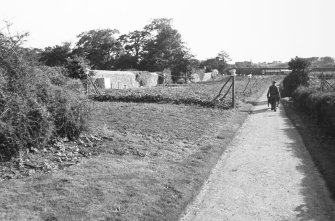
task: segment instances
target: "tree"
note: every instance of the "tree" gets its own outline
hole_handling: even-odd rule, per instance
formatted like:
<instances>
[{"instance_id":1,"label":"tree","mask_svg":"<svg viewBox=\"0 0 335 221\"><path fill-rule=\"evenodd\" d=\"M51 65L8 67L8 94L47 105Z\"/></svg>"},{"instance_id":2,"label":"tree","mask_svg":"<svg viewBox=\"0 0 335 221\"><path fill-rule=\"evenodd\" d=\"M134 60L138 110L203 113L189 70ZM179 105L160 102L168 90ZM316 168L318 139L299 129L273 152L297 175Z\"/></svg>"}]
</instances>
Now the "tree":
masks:
<instances>
[{"instance_id":1,"label":"tree","mask_svg":"<svg viewBox=\"0 0 335 221\"><path fill-rule=\"evenodd\" d=\"M89 60L91 65L93 69L97 69L108 70L112 69L115 59L120 53L122 49L120 42L116 39L114 35L120 32L116 29L99 29L97 30L91 30L87 32L84 32L78 35L79 40L76 45L78 47L74 50L74 54L85 57Z\"/></svg>"},{"instance_id":2,"label":"tree","mask_svg":"<svg viewBox=\"0 0 335 221\"><path fill-rule=\"evenodd\" d=\"M325 57L321 57L320 59L319 66L324 67L335 67L335 63L334 58L327 56Z\"/></svg>"},{"instance_id":3,"label":"tree","mask_svg":"<svg viewBox=\"0 0 335 221\"><path fill-rule=\"evenodd\" d=\"M289 70L292 70L292 72L299 71L297 72L301 72L308 68L311 64L308 60L302 58L296 57L293 60L293 58L288 62Z\"/></svg>"},{"instance_id":4,"label":"tree","mask_svg":"<svg viewBox=\"0 0 335 221\"><path fill-rule=\"evenodd\" d=\"M292 96L293 92L301 85L307 86L309 80L307 68L310 66L310 62L302 58L296 57L295 59L291 59L289 63L288 63L290 71L291 69L292 71L289 75L284 78L283 83L284 91L283 89L284 94L282 94L283 97L288 96Z\"/></svg>"},{"instance_id":5,"label":"tree","mask_svg":"<svg viewBox=\"0 0 335 221\"><path fill-rule=\"evenodd\" d=\"M137 69L138 65L138 62L135 56L131 55L132 54L124 53L126 54L119 55L115 61L114 64L113 69L119 70L136 69Z\"/></svg>"},{"instance_id":6,"label":"tree","mask_svg":"<svg viewBox=\"0 0 335 221\"><path fill-rule=\"evenodd\" d=\"M40 56L39 61L48 66L62 66L66 64L67 62L67 60L70 56L72 51L71 48L71 43L67 42L66 42L61 45L57 45L53 47L47 47L41 52Z\"/></svg>"},{"instance_id":7,"label":"tree","mask_svg":"<svg viewBox=\"0 0 335 221\"><path fill-rule=\"evenodd\" d=\"M325 64L334 63L334 58L327 56L326 57L322 57L321 56L320 61Z\"/></svg>"},{"instance_id":8,"label":"tree","mask_svg":"<svg viewBox=\"0 0 335 221\"><path fill-rule=\"evenodd\" d=\"M173 19L162 18L158 18L160 19L155 19L143 29L150 34L146 43L143 48L143 61L142 59L139 65L141 69L145 69L151 71L161 71L166 68L171 68L173 75L179 75L177 67L181 64L176 64L176 61L180 61L187 58L187 50L182 42L180 33L175 29L173 29L171 23Z\"/></svg>"},{"instance_id":9,"label":"tree","mask_svg":"<svg viewBox=\"0 0 335 221\"><path fill-rule=\"evenodd\" d=\"M224 61L226 63L230 61L231 61L231 59L229 55L226 51L223 50L219 52L216 58L217 58L221 61Z\"/></svg>"},{"instance_id":10,"label":"tree","mask_svg":"<svg viewBox=\"0 0 335 221\"><path fill-rule=\"evenodd\" d=\"M68 77L82 80L87 79L88 75L87 71L90 67L88 63L89 63L85 58L77 56L73 56L73 58L68 58L66 62L65 67L67 69L68 73Z\"/></svg>"},{"instance_id":11,"label":"tree","mask_svg":"<svg viewBox=\"0 0 335 221\"><path fill-rule=\"evenodd\" d=\"M142 58L144 45L145 45L148 39L147 39L150 34L149 32L145 31L136 31L138 30L131 32L128 34L121 35L118 39L118 40L122 46L123 50L116 59L114 65L114 69L137 69L139 63Z\"/></svg>"},{"instance_id":12,"label":"tree","mask_svg":"<svg viewBox=\"0 0 335 221\"><path fill-rule=\"evenodd\" d=\"M224 70L226 69L228 65L227 62L231 60L227 52L223 51L222 51L218 53L218 54L215 58L211 58L201 62L200 67L205 68L206 68L206 72L210 72L214 69L216 69L220 72L219 73L223 74Z\"/></svg>"},{"instance_id":13,"label":"tree","mask_svg":"<svg viewBox=\"0 0 335 221\"><path fill-rule=\"evenodd\" d=\"M137 31L130 32L127 34L121 35L118 39L121 43L126 53L132 56L133 56L137 63L140 60L143 53L143 49L148 40L148 38L150 34L149 32L144 30L142 31L135 30Z\"/></svg>"},{"instance_id":14,"label":"tree","mask_svg":"<svg viewBox=\"0 0 335 221\"><path fill-rule=\"evenodd\" d=\"M175 54L172 61L171 60L172 66L171 64L172 80L176 81L181 78L184 78L185 81L190 78L190 76L198 66L199 62L198 60L194 58L194 56L190 53L188 49L184 48L184 49Z\"/></svg>"}]
</instances>

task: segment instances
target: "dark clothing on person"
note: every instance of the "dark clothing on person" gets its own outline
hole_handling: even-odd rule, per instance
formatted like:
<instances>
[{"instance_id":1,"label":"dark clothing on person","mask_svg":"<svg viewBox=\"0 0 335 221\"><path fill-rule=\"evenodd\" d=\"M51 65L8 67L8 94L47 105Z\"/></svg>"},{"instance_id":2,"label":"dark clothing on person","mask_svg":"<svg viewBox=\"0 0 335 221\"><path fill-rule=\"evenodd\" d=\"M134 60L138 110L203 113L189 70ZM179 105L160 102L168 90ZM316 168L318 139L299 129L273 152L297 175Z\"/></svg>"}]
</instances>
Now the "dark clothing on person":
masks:
<instances>
[{"instance_id":1,"label":"dark clothing on person","mask_svg":"<svg viewBox=\"0 0 335 221\"><path fill-rule=\"evenodd\" d=\"M274 85L271 85L268 90L267 95L268 98L272 97L276 97L278 96L279 98L279 92L278 88Z\"/></svg>"},{"instance_id":2,"label":"dark clothing on person","mask_svg":"<svg viewBox=\"0 0 335 221\"><path fill-rule=\"evenodd\" d=\"M271 104L273 100L275 103L275 107L272 107L271 109L275 108L274 109L276 112L276 106L278 106L279 102L280 96L278 88L275 85L271 85L268 90L267 94L268 102L268 106L270 102Z\"/></svg>"}]
</instances>

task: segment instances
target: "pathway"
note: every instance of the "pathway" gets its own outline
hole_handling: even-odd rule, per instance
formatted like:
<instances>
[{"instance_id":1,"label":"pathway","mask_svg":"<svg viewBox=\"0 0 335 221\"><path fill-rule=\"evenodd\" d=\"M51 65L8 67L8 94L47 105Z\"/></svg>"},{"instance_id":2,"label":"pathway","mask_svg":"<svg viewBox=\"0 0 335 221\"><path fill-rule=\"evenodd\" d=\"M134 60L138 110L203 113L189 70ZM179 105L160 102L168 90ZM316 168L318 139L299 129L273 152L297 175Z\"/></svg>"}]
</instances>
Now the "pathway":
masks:
<instances>
[{"instance_id":1,"label":"pathway","mask_svg":"<svg viewBox=\"0 0 335 221\"><path fill-rule=\"evenodd\" d=\"M305 147L299 134L287 117L282 106L276 112L270 111L267 105L265 94L255 105L255 109L242 127L231 145L213 170L207 182L193 204L188 207L181 221L208 221L212 220L247 221L262 220L266 221L303 220L326 221L335 220L335 207L323 180L312 161L310 156Z\"/></svg>"}]
</instances>

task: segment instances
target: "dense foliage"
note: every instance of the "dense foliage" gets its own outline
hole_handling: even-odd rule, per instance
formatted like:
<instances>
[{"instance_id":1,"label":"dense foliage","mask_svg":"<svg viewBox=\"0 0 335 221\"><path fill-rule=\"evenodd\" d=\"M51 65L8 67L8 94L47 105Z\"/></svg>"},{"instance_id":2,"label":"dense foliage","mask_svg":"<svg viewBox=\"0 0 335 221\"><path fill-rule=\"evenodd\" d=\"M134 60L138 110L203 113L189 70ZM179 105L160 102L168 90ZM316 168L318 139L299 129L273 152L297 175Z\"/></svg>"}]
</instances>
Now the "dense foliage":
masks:
<instances>
[{"instance_id":1,"label":"dense foliage","mask_svg":"<svg viewBox=\"0 0 335 221\"><path fill-rule=\"evenodd\" d=\"M307 68L311 65L310 64L307 60L297 57L294 59L290 59L292 60L288 63L289 65L289 69L293 71L287 76L285 78L283 81L283 86L282 97L292 96L293 92L301 85L306 86L308 85L309 76L308 78L308 72Z\"/></svg>"},{"instance_id":2,"label":"dense foliage","mask_svg":"<svg viewBox=\"0 0 335 221\"><path fill-rule=\"evenodd\" d=\"M227 62L231 60L227 52L223 51L221 51L215 58L211 58L201 62L200 67L205 69L206 72L210 72L214 70L215 69L219 71L219 73L224 74L224 70L226 69L228 65Z\"/></svg>"},{"instance_id":3,"label":"dense foliage","mask_svg":"<svg viewBox=\"0 0 335 221\"><path fill-rule=\"evenodd\" d=\"M315 90L315 88L300 86L293 94L293 98L296 103L301 110L308 112L311 116L315 118L320 125L325 128L327 132L334 135L335 131L335 92L323 92Z\"/></svg>"},{"instance_id":4,"label":"dense foliage","mask_svg":"<svg viewBox=\"0 0 335 221\"><path fill-rule=\"evenodd\" d=\"M172 19L163 18L154 19L141 30L136 30L128 33L120 35L118 29L100 29L83 32L77 36L78 40L72 50L70 43L45 48L38 56L38 61L47 66L64 66L72 73L69 77L82 79L86 76L82 74L81 70L87 67L98 70L136 70L156 72L161 72L166 69L170 69L173 82L183 79L188 78L200 68L205 68L209 72L216 68L221 74L226 67L229 57L227 53L222 51L214 58L201 62L194 57L182 40L181 34L172 25ZM77 62L81 60L86 62Z\"/></svg>"},{"instance_id":5,"label":"dense foliage","mask_svg":"<svg viewBox=\"0 0 335 221\"><path fill-rule=\"evenodd\" d=\"M53 138L60 136L75 140L85 128L85 123L88 107L84 98L78 92L81 87L80 82L65 77L66 70L58 68L44 67L37 66L33 63L26 60L22 52L21 43L26 35L10 36L0 33L0 139L0 160L7 159L18 154L21 150L41 148ZM77 91L70 90L76 87Z\"/></svg>"}]
</instances>

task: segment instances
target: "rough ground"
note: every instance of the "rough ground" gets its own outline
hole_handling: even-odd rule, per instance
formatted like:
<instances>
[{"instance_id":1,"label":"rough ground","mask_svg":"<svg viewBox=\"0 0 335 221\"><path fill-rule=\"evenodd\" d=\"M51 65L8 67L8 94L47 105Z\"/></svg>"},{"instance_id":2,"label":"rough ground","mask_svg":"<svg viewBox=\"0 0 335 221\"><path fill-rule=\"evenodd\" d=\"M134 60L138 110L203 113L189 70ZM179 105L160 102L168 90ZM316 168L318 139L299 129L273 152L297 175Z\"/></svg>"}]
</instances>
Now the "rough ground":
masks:
<instances>
[{"instance_id":1,"label":"rough ground","mask_svg":"<svg viewBox=\"0 0 335 221\"><path fill-rule=\"evenodd\" d=\"M192 220L251 220L311 220L320 221L335 220L335 207L323 180L312 161L310 156L305 147L299 134L287 117L281 106L276 113L269 110L264 96L258 102L254 103L255 108L237 135L231 146L223 156L214 169L207 182L193 204L190 205L181 220L185 221Z\"/></svg>"},{"instance_id":2,"label":"rough ground","mask_svg":"<svg viewBox=\"0 0 335 221\"><path fill-rule=\"evenodd\" d=\"M37 220L45 221L98 220L138 221L145 220L177 220L186 206L196 194L221 155L232 140L235 133L245 120L247 113L235 111L179 105L164 104L104 103L95 103L95 111L92 117L92 132L99 137L106 137L88 148L95 155L90 159L81 158L78 164L62 169L53 170L47 173L35 173L28 177L20 179L11 179L0 182L0 220ZM62 157L69 147L64 147L65 151L58 150ZM65 145L72 145L69 141Z\"/></svg>"}]
</instances>

